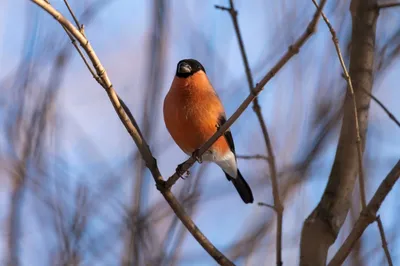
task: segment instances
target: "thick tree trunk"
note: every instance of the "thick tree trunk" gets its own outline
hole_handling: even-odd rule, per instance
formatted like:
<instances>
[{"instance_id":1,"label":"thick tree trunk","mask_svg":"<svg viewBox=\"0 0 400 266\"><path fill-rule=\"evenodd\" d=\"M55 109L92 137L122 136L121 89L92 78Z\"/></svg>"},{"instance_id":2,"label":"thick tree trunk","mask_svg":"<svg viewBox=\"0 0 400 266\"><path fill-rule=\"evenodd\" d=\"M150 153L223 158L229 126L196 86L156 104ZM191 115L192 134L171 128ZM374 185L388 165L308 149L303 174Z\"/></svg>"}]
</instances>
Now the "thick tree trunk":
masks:
<instances>
[{"instance_id":1,"label":"thick tree trunk","mask_svg":"<svg viewBox=\"0 0 400 266\"><path fill-rule=\"evenodd\" d=\"M353 105L350 92L347 90L345 101L343 122L334 163L329 178L327 186L318 205L304 223L301 236L300 257L300 266L311 266L326 265L328 249L334 242L344 222L350 206L351 197L358 173L357 143ZM373 83L373 71L376 21L379 13L375 7L377 0L353 0L351 4L352 22L352 33L350 63L350 74L355 93L362 145L364 148L370 99L362 90L371 91Z\"/></svg>"}]
</instances>

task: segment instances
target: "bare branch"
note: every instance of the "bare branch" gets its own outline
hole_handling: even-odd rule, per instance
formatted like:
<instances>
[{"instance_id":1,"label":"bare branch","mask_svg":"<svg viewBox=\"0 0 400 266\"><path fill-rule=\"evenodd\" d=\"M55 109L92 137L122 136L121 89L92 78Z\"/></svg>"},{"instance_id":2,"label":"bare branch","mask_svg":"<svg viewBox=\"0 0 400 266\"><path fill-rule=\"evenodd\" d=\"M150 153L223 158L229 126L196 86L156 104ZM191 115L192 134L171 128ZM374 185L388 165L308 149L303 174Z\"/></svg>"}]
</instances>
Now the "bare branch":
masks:
<instances>
[{"instance_id":1,"label":"bare branch","mask_svg":"<svg viewBox=\"0 0 400 266\"><path fill-rule=\"evenodd\" d=\"M258 206L264 206L270 208L275 211L276 211L275 206L273 205L262 202L258 202Z\"/></svg>"},{"instance_id":2,"label":"bare branch","mask_svg":"<svg viewBox=\"0 0 400 266\"><path fill-rule=\"evenodd\" d=\"M382 9L394 7L400 7L400 2L395 2L391 3L383 3L379 4L378 2L377 7L378 9Z\"/></svg>"},{"instance_id":3,"label":"bare branch","mask_svg":"<svg viewBox=\"0 0 400 266\"><path fill-rule=\"evenodd\" d=\"M239 159L250 160L264 160L268 161L269 159L268 157L260 154L255 154L257 155L239 155L235 156Z\"/></svg>"},{"instance_id":4,"label":"bare branch","mask_svg":"<svg viewBox=\"0 0 400 266\"><path fill-rule=\"evenodd\" d=\"M274 206L273 210L277 213L277 223L276 246L276 265L280 266L283 264L282 259L282 242L283 210L283 206L280 199L279 192L279 186L277 178L277 172L276 167L275 158L270 138L265 121L262 115L261 107L257 98L255 98L253 102L253 109L258 119L261 128L269 158L268 158L267 162L268 162L271 175L272 190L274 202ZM216 8L221 10L228 11L231 17L236 34L244 66L250 92L253 92L254 88L254 83L243 41L238 22L237 17L238 13L235 9L233 0L229 0L230 6L229 8L219 6L215 6Z\"/></svg>"},{"instance_id":5,"label":"bare branch","mask_svg":"<svg viewBox=\"0 0 400 266\"><path fill-rule=\"evenodd\" d=\"M83 24L81 25L78 20L74 14L74 13L71 8L67 0L64 0L64 2L68 9L77 27L81 33L82 35L86 37L84 33L84 28Z\"/></svg>"},{"instance_id":6,"label":"bare branch","mask_svg":"<svg viewBox=\"0 0 400 266\"><path fill-rule=\"evenodd\" d=\"M380 218L380 216L379 214L376 218L376 220L378 227L381 239L382 244L382 248L383 248L388 262L389 266L393 266L393 264L390 253L388 248L388 244L386 238L384 228L382 222Z\"/></svg>"},{"instance_id":7,"label":"bare branch","mask_svg":"<svg viewBox=\"0 0 400 266\"><path fill-rule=\"evenodd\" d=\"M383 110L395 124L399 127L400 127L400 123L398 119L392 114L384 104L371 93L363 89L362 91L374 100Z\"/></svg>"},{"instance_id":8,"label":"bare branch","mask_svg":"<svg viewBox=\"0 0 400 266\"><path fill-rule=\"evenodd\" d=\"M68 36L70 38L71 42L79 54L84 63L92 75L95 80L104 88L105 88L103 83L99 76L98 76L89 64L85 56L77 44L76 41L69 31L63 25L63 28Z\"/></svg>"},{"instance_id":9,"label":"bare branch","mask_svg":"<svg viewBox=\"0 0 400 266\"><path fill-rule=\"evenodd\" d=\"M356 222L351 232L337 252L327 266L343 265L342 264L350 252L352 248L356 242L361 236L369 224L373 223L377 219L376 215L381 205L390 191L398 180L400 176L400 159L382 182L369 203L366 208L362 212L360 216Z\"/></svg>"}]
</instances>

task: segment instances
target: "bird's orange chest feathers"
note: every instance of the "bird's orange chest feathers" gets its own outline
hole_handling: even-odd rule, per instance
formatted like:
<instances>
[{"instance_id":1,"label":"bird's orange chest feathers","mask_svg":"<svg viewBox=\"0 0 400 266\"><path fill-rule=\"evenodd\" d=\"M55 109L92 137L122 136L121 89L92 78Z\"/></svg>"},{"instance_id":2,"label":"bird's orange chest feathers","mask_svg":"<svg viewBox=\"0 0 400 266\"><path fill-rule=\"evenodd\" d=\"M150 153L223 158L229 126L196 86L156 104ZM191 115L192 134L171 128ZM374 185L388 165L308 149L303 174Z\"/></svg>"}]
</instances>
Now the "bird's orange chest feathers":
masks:
<instances>
[{"instance_id":1,"label":"bird's orange chest feathers","mask_svg":"<svg viewBox=\"0 0 400 266\"><path fill-rule=\"evenodd\" d=\"M170 90L167 95L164 102L164 118L166 126L172 137L177 144L185 153L190 154L204 143L216 132L219 116L224 113L223 107L213 88L204 72L198 72L187 78L181 78L175 77L172 83ZM213 145L214 149L222 145L220 140Z\"/></svg>"}]
</instances>

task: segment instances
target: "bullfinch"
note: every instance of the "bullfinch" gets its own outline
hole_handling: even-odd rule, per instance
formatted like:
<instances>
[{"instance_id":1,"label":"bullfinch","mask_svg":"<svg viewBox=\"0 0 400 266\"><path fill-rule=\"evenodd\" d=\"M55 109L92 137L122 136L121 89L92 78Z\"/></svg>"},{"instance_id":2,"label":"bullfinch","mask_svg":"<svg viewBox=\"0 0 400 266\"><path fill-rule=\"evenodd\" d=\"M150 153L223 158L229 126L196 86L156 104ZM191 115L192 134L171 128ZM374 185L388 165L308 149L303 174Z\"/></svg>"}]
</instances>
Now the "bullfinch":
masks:
<instances>
[{"instance_id":1,"label":"bullfinch","mask_svg":"<svg viewBox=\"0 0 400 266\"><path fill-rule=\"evenodd\" d=\"M175 76L172 82L170 89L165 98L163 107L164 119L167 128L170 134L176 143L187 155L191 155L197 151L218 129L222 125L226 122L226 117L223 105L208 78L205 70L201 63L193 59L185 59L178 62ZM202 161L210 161L216 163L224 172L227 179L233 183L244 203L253 203L254 199L250 188L238 169L234 143L231 132L232 131L228 130L197 160Z\"/></svg>"}]
</instances>

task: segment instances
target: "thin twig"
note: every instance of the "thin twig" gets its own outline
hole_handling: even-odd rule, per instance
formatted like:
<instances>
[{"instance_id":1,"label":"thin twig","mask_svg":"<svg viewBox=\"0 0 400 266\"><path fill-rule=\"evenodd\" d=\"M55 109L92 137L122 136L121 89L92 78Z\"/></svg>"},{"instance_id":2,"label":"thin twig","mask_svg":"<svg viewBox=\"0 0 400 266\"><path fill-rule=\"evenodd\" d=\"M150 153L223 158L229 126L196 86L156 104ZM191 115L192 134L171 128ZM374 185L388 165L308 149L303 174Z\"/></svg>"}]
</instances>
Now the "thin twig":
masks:
<instances>
[{"instance_id":1,"label":"thin twig","mask_svg":"<svg viewBox=\"0 0 400 266\"><path fill-rule=\"evenodd\" d=\"M382 222L380 218L380 215L378 215L377 217L376 215L376 220L378 227L381 239L382 245L382 247L385 253L388 263L389 266L393 266L393 264L390 253L388 248L388 244L386 239L385 234L384 228Z\"/></svg>"},{"instance_id":2,"label":"thin twig","mask_svg":"<svg viewBox=\"0 0 400 266\"><path fill-rule=\"evenodd\" d=\"M344 102L344 112L340 135L336 151L335 157L326 187L320 201L316 207L308 216L303 224L301 235L300 254L300 265L326 265L327 258L329 249L335 241L348 213L352 192L359 176L358 173L358 162L359 158L356 143L356 130L354 118L354 105L351 96L350 90L346 88L346 98ZM352 81L357 84L357 88L364 87L368 90L372 88L373 76L369 74L373 67L376 23L378 16L378 11L368 9L370 1L351 0L350 9L353 23L352 36L352 45L357 49L352 49L350 59L350 72L352 76ZM361 133L364 138L367 126L367 117L371 98L362 96L361 92L357 91L357 101L360 107L358 110L359 114L358 118L362 129Z\"/></svg>"},{"instance_id":3,"label":"thin twig","mask_svg":"<svg viewBox=\"0 0 400 266\"><path fill-rule=\"evenodd\" d=\"M364 93L373 99L383 110L389 117L398 127L400 127L400 123L398 119L387 109L383 103L372 94L367 91L364 89L362 89L363 94Z\"/></svg>"},{"instance_id":4,"label":"thin twig","mask_svg":"<svg viewBox=\"0 0 400 266\"><path fill-rule=\"evenodd\" d=\"M103 83L99 76L97 75L90 65L85 56L77 44L76 41L69 31L63 26L62 26L69 38L70 38L71 42L79 54L84 63L92 75L95 80L104 88L105 88Z\"/></svg>"},{"instance_id":5,"label":"thin twig","mask_svg":"<svg viewBox=\"0 0 400 266\"><path fill-rule=\"evenodd\" d=\"M329 21L321 9L321 14L326 24L327 25L332 36L332 40L334 44L337 54L339 60L344 73L344 76L348 84L348 87L350 91L353 103L354 117L355 121L356 137L356 141L358 157L359 179L360 194L361 200L362 209L365 209L366 205L365 185L364 180L364 175L362 161L362 147L359 124L356 99L351 79L346 67L340 50L339 43L336 33ZM312 0L318 11L320 9L316 1Z\"/></svg>"},{"instance_id":6,"label":"thin twig","mask_svg":"<svg viewBox=\"0 0 400 266\"><path fill-rule=\"evenodd\" d=\"M89 42L79 29L75 28L73 24L69 21L60 13L44 0L30 0L33 2L55 18L59 23L67 29L80 44L87 54L95 69L97 74L101 79L104 85L104 87L118 115L137 146L156 183L158 188L175 213L188 230L204 249L221 265L234 265L231 261L222 254L205 236L194 223L177 200L170 190L165 188L165 182L157 166L156 161L151 152L146 142L142 137L139 127L135 127L136 122L133 116L130 118L121 104L119 98L114 90L111 82L103 66Z\"/></svg>"},{"instance_id":7,"label":"thin twig","mask_svg":"<svg viewBox=\"0 0 400 266\"><path fill-rule=\"evenodd\" d=\"M64 0L64 2L68 9L77 27L78 28L82 35L86 37L84 33L84 28L83 24L80 24L74 13L67 0Z\"/></svg>"},{"instance_id":8,"label":"thin twig","mask_svg":"<svg viewBox=\"0 0 400 266\"><path fill-rule=\"evenodd\" d=\"M376 219L376 215L381 205L390 191L398 180L400 175L400 159L381 183L371 200L366 207L362 212L360 216L356 222L352 230L342 245L327 266L332 266L341 265L349 254L352 248L361 236L369 224L373 223Z\"/></svg>"},{"instance_id":9,"label":"thin twig","mask_svg":"<svg viewBox=\"0 0 400 266\"><path fill-rule=\"evenodd\" d=\"M262 202L258 202L258 206L262 206L270 208L276 212L275 206L267 203Z\"/></svg>"},{"instance_id":10,"label":"thin twig","mask_svg":"<svg viewBox=\"0 0 400 266\"><path fill-rule=\"evenodd\" d=\"M364 177L362 163L362 154L361 139L360 135L356 100L350 77L347 70L339 47L339 43L337 38L336 33L333 28L329 21L322 10L322 16L331 33L333 42L342 67L343 69L344 75L349 87L353 101L354 110L355 124L357 137L357 141L358 163L360 176L359 177L360 194L361 198L362 209L364 210L366 207L366 201ZM386 255L389 265L392 265L390 254L387 248L385 233L379 217L379 215L376 219L378 227L382 241L382 246ZM361 90L367 94L373 99L387 112L390 118L390 112L373 96L365 90ZM317 9L319 8L317 3L313 0L312 0ZM393 120L396 122L396 119Z\"/></svg>"},{"instance_id":11,"label":"thin twig","mask_svg":"<svg viewBox=\"0 0 400 266\"><path fill-rule=\"evenodd\" d=\"M239 159L250 160L264 160L268 161L269 159L268 157L263 155L257 154L255 155L237 155L235 156Z\"/></svg>"},{"instance_id":12,"label":"thin twig","mask_svg":"<svg viewBox=\"0 0 400 266\"><path fill-rule=\"evenodd\" d=\"M257 97L264 87L276 74L294 55L298 54L301 47L302 47L315 31L318 20L320 16L320 12L317 10L314 15L313 18L302 35L290 46L289 46L288 50L281 58L263 78L255 87L234 113L219 129L198 151L196 155L191 157L181 164L180 171L185 173L196 161L195 157L200 156L209 149L214 142L236 121L253 100ZM173 186L180 177L179 173L175 172L166 182L166 188ZM320 5L323 7L327 0L322 0Z\"/></svg>"},{"instance_id":13,"label":"thin twig","mask_svg":"<svg viewBox=\"0 0 400 266\"><path fill-rule=\"evenodd\" d=\"M279 266L283 265L282 258L282 240L283 210L283 206L280 199L279 192L279 186L277 177L277 173L275 159L271 141L269 135L265 121L262 115L261 107L257 98L255 98L253 102L253 110L257 117L262 131L268 154L269 158L268 162L270 170L271 176L272 191L274 202L274 206L273 210L277 213L277 223L276 246L276 265ZM235 9L233 0L229 0L230 8L218 6L214 6L218 9L226 11L230 14L236 34L241 54L245 69L248 85L250 92L254 91L254 82L250 68L247 55L245 49L244 44L239 25L237 17L238 13Z\"/></svg>"},{"instance_id":14,"label":"thin twig","mask_svg":"<svg viewBox=\"0 0 400 266\"><path fill-rule=\"evenodd\" d=\"M400 127L400 123L398 119L394 116L394 114L390 112L388 108L376 97L374 95L363 88L361 86L361 91L367 95L375 102L379 105L392 121L399 127ZM343 78L345 78L344 76L343 74Z\"/></svg>"},{"instance_id":15,"label":"thin twig","mask_svg":"<svg viewBox=\"0 0 400 266\"><path fill-rule=\"evenodd\" d=\"M380 9L395 7L400 7L400 2L395 2L391 3L385 3L377 4L377 8Z\"/></svg>"}]
</instances>

